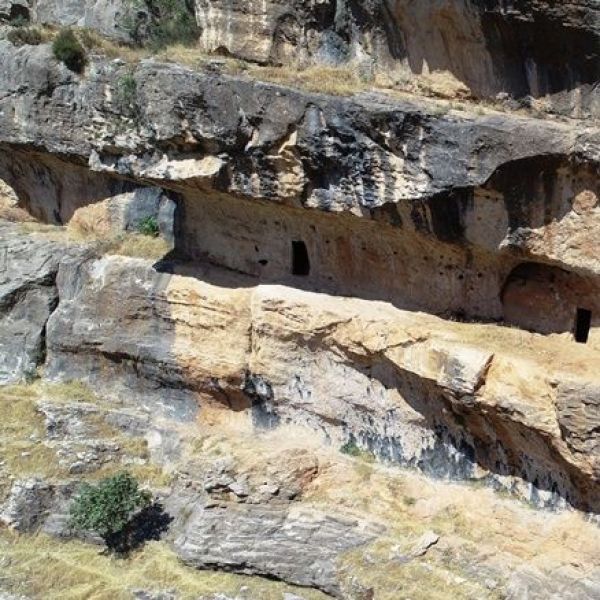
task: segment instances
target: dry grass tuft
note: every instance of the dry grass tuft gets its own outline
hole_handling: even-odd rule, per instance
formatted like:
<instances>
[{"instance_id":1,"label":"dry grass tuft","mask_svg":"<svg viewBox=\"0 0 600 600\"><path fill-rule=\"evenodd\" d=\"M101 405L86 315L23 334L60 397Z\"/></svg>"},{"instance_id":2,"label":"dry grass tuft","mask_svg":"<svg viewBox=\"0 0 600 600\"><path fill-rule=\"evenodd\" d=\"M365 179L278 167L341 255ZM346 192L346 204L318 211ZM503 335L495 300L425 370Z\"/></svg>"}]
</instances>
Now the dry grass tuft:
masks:
<instances>
[{"instance_id":1,"label":"dry grass tuft","mask_svg":"<svg viewBox=\"0 0 600 600\"><path fill-rule=\"evenodd\" d=\"M105 235L98 231L86 221L78 220L72 227L70 223L67 227L45 224L37 222L22 222L19 226L21 234L40 234L49 239L73 244L90 243L97 245L97 249L100 254L117 255L139 258L156 261L162 258L173 248L164 238L148 236L136 232L118 233L109 232Z\"/></svg>"},{"instance_id":2,"label":"dry grass tuft","mask_svg":"<svg viewBox=\"0 0 600 600\"><path fill-rule=\"evenodd\" d=\"M88 51L100 54L112 59L119 58L129 63L136 63L150 55L148 51L142 48L133 47L129 45L119 43L104 37L94 30L86 28L74 28L75 33L81 43Z\"/></svg>"},{"instance_id":3,"label":"dry grass tuft","mask_svg":"<svg viewBox=\"0 0 600 600\"><path fill-rule=\"evenodd\" d=\"M25 477L34 476L43 476L51 478L60 477L66 475L60 466L54 451L42 443L45 432L44 418L36 411L36 402L38 398L38 391L32 386L23 386L0 387L0 460L3 464L3 469L0 474L0 497L5 496L10 486L9 476Z\"/></svg>"},{"instance_id":4,"label":"dry grass tuft","mask_svg":"<svg viewBox=\"0 0 600 600\"><path fill-rule=\"evenodd\" d=\"M181 600L190 600L218 593L236 596L245 585L249 590L251 597L267 600L280 600L286 591L293 592L292 588L281 583L245 576L207 571L199 571L183 565L165 542L151 542L129 559L121 559L101 554L97 547L77 541L62 542L43 535L32 536L15 534L7 531L0 531L0 554L4 557L3 584L10 582L10 592L36 599L58 600L129 600L133 598L132 590L139 589L154 591L176 589ZM325 600L325 595L309 590L302 590L302 596L308 600Z\"/></svg>"},{"instance_id":5,"label":"dry grass tuft","mask_svg":"<svg viewBox=\"0 0 600 600\"><path fill-rule=\"evenodd\" d=\"M37 391L51 399L54 403L65 402L83 402L93 404L98 404L100 400L87 383L77 380L73 380L57 383L37 382L29 386L32 390Z\"/></svg>"},{"instance_id":6,"label":"dry grass tuft","mask_svg":"<svg viewBox=\"0 0 600 600\"><path fill-rule=\"evenodd\" d=\"M151 237L136 233L129 233L116 239L112 245L107 249L106 253L109 254L148 259L153 260L158 260L166 255L171 249L170 245L162 238L158 237Z\"/></svg>"},{"instance_id":7,"label":"dry grass tuft","mask_svg":"<svg viewBox=\"0 0 600 600\"><path fill-rule=\"evenodd\" d=\"M0 474L0 498L4 497L10 488L10 477L19 479L36 476L52 481L65 479L69 473L60 465L54 444L46 440L44 417L37 411L37 404L41 399L55 403L75 403L104 404L85 383L76 381L48 384L39 381L33 384L0 387L0 462L4 463ZM153 487L166 487L173 477L160 466L149 462L149 453L146 439L129 436L116 427L106 422L105 413L102 411L85 416L86 423L91 429L93 438L115 441L119 447L119 459L103 465L97 470L86 475L88 479L95 480L108 476L126 468L145 485ZM84 449L84 445L75 442L74 449Z\"/></svg>"},{"instance_id":8,"label":"dry grass tuft","mask_svg":"<svg viewBox=\"0 0 600 600\"><path fill-rule=\"evenodd\" d=\"M287 67L251 67L248 71L249 75L258 79L287 86L298 87L308 91L332 95L347 96L363 91L370 86L361 80L356 70L349 67L313 66L298 71Z\"/></svg>"},{"instance_id":9,"label":"dry grass tuft","mask_svg":"<svg viewBox=\"0 0 600 600\"><path fill-rule=\"evenodd\" d=\"M344 556L341 562L342 569L350 573L360 581L364 587L376 589L376 599L381 600L397 600L401 598L409 598L413 600L464 600L476 598L489 600L500 598L500 594L491 591L474 578L468 579L463 572L448 568L438 559L427 556L406 562L390 560L390 552L394 544L390 541L380 541L370 547L367 551L363 549L351 552ZM364 559L365 554L369 555L369 560Z\"/></svg>"}]
</instances>

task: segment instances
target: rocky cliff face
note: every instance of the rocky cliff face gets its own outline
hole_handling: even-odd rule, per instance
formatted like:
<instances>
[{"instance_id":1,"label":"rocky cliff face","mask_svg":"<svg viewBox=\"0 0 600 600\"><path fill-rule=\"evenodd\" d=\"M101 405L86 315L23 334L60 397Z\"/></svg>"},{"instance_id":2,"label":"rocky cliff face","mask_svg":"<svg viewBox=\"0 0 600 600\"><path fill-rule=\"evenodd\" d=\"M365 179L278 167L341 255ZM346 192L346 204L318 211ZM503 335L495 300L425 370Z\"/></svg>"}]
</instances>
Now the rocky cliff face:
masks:
<instances>
[{"instance_id":1,"label":"rocky cliff face","mask_svg":"<svg viewBox=\"0 0 600 600\"><path fill-rule=\"evenodd\" d=\"M600 107L596 83L600 62L600 12L594 0L583 0L562 4L544 0L482 1L474 0L441 0L422 2L409 0L323 0L309 3L299 0L271 0L263 2L197 0L181 4L194 14L199 28L199 45L205 52L225 54L257 63L301 66L309 64L353 64L368 79L378 72L392 75L391 81L423 76L455 81L452 87L480 98L492 98L500 94L520 99L530 97L543 100L552 110L577 116L599 115ZM131 21L153 12L153 2L106 1L66 2L55 0L5 0L0 15L7 19L24 16L34 22L85 26L120 39L127 39L131 32Z\"/></svg>"},{"instance_id":2,"label":"rocky cliff face","mask_svg":"<svg viewBox=\"0 0 600 600\"><path fill-rule=\"evenodd\" d=\"M571 118L447 102L378 89L339 98L221 73L222 61L192 68L149 58L131 63L91 53L84 73L76 74L54 58L50 44L0 43L0 384L37 383L1 389L0 438L7 448L0 460L0 521L12 528L71 538L65 515L77 481L127 466L146 476L170 516L146 515L185 565L277 579L344 599L397 598L397 586L381 575L426 555L440 537L435 532L381 527L397 512L399 466L413 468L432 479L485 484L541 509L576 510L595 521L600 510L600 373L600 131L597 127L598 10L592 2L396 2L199 2L186 4L200 23L198 49L267 65L350 64L366 80L382 72L437 77L450 73L468 97L532 96ZM460 561L470 542L452 539L448 562L433 560L430 572L450 583L454 597L527 597L537 585L543 597L597 598L600 565L591 552L574 572L559 570L574 561L570 551L553 563L562 575L534 569L533 551L510 547L500 566L478 554L471 571ZM121 40L122 3L80 3L0 1L1 20L84 25ZM359 502L333 501L335 486L358 499L374 467L391 478ZM408 517L439 525L468 518L461 512L440 516L430 499ZM499 530L536 520L515 509L511 517L481 517ZM222 443L236 459L198 459L198 452ZM247 457L255 439L273 472ZM529 556L525 570L508 577L520 554ZM472 489L474 497L490 503L487 491ZM73 380L96 393L72 392ZM339 448L355 457L339 464ZM438 488L462 501L469 495ZM580 528L592 540L590 523ZM447 572L459 570L462 584Z\"/></svg>"},{"instance_id":3,"label":"rocky cliff face","mask_svg":"<svg viewBox=\"0 0 600 600\"><path fill-rule=\"evenodd\" d=\"M180 257L211 262L271 282L289 283L325 292L391 301L399 307L485 320L504 320L544 333L573 331L578 307L590 312L590 344L597 344L599 266L595 243L599 228L598 133L594 128L498 114L477 117L460 113L435 114L433 106L368 96L347 100L305 94L247 80L202 74L178 67L145 62L135 72L135 102L142 116L135 120L121 115L114 101L120 79L129 72L122 66L99 61L83 81L52 61L45 47L14 49L6 42L1 120L4 150L0 154L0 175L11 185L30 213L48 222L66 223L80 207L144 185L161 186L178 198L175 246ZM289 256L296 251L304 256L304 277L296 277ZM521 281L532 289L523 298ZM538 308L527 303L537 296ZM556 278L557 267L567 273Z\"/></svg>"},{"instance_id":4,"label":"rocky cliff face","mask_svg":"<svg viewBox=\"0 0 600 600\"><path fill-rule=\"evenodd\" d=\"M449 72L476 96L489 97L503 92L518 97L546 97L565 111L598 113L598 95L593 89L597 79L600 41L598 35L600 15L596 3L585 1L559 6L551 2L480 2L472 0L454 0L422 2L408 0L378 1L367 2L345 1L341 2L325 1L309 5L303 2L234 3L222 2L196 2L196 12L202 32L201 42L208 51L223 50L246 59L286 64L298 61L340 63L348 61L362 63L365 70L394 69L415 74Z\"/></svg>"}]
</instances>

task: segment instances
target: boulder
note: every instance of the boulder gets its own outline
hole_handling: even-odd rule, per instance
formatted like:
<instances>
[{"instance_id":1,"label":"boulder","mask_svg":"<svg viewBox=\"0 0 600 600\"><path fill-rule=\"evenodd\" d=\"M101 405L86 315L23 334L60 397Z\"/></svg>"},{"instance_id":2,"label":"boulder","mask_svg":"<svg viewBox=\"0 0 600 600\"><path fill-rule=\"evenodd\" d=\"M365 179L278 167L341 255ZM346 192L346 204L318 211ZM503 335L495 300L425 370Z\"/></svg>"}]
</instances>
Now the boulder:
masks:
<instances>
[{"instance_id":1,"label":"boulder","mask_svg":"<svg viewBox=\"0 0 600 600\"><path fill-rule=\"evenodd\" d=\"M18 480L14 482L8 497L0 511L0 521L6 526L17 531L24 532L34 531L40 527L48 516L54 500L55 491L54 487L40 479L33 478L24 480Z\"/></svg>"},{"instance_id":2,"label":"boulder","mask_svg":"<svg viewBox=\"0 0 600 600\"><path fill-rule=\"evenodd\" d=\"M278 509L260 506L236 505L204 507L196 506L187 521L184 529L175 541L176 552L186 564L200 568L214 568L279 579L298 585L315 587L340 598L341 592L336 563L341 554L365 544L374 539L381 530L370 523L328 515L316 510Z\"/></svg>"}]
</instances>

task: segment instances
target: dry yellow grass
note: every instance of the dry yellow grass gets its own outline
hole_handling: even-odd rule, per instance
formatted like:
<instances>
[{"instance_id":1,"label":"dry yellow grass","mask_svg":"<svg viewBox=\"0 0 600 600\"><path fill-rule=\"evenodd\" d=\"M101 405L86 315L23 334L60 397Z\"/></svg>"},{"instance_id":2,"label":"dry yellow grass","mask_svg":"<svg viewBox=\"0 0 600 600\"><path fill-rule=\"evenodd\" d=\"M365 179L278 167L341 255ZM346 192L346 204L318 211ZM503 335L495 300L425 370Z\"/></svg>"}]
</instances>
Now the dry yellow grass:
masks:
<instances>
[{"instance_id":1,"label":"dry yellow grass","mask_svg":"<svg viewBox=\"0 0 600 600\"><path fill-rule=\"evenodd\" d=\"M86 28L74 28L75 33L84 47L91 52L104 55L109 58L120 58L129 63L135 63L150 55L147 50L119 43L104 37L94 30Z\"/></svg>"},{"instance_id":2,"label":"dry yellow grass","mask_svg":"<svg viewBox=\"0 0 600 600\"><path fill-rule=\"evenodd\" d=\"M8 483L7 474L23 477L38 475L42 475L53 478L64 475L53 450L49 448L41 442L45 432L43 418L36 410L36 401L39 393L31 386L12 386L0 389L0 459L4 464L4 477L0 476L0 486L6 494Z\"/></svg>"},{"instance_id":3,"label":"dry yellow grass","mask_svg":"<svg viewBox=\"0 0 600 600\"><path fill-rule=\"evenodd\" d=\"M152 260L158 260L166 255L171 249L168 243L162 237L152 237L136 233L129 233L115 239L106 251L107 254L111 254L132 257L142 258Z\"/></svg>"},{"instance_id":4,"label":"dry yellow grass","mask_svg":"<svg viewBox=\"0 0 600 600\"><path fill-rule=\"evenodd\" d=\"M36 476L52 481L66 478L68 474L59 462L55 447L45 439L44 417L36 410L37 402L42 399L55 403L78 402L97 404L101 401L86 384L76 381L64 383L52 384L37 382L31 384L0 387L0 459L4 464L4 469L0 474L0 498L5 496L10 486L9 476L21 479ZM106 464L86 476L89 480L96 480L127 468L142 484L153 487L164 487L170 483L172 476L160 466L150 462L146 439L126 435L120 430L104 421L104 413L89 414L85 419L92 432L91 436L116 442L119 447L119 460ZM79 447L75 442L74 449ZM83 450L85 445L79 444Z\"/></svg>"},{"instance_id":5,"label":"dry yellow grass","mask_svg":"<svg viewBox=\"0 0 600 600\"><path fill-rule=\"evenodd\" d=\"M23 234L38 234L50 239L70 244L90 243L95 244L100 254L117 255L139 258L156 261L165 256L172 248L162 237L147 236L136 232L118 233L110 233L104 236L97 232L83 225L78 224L66 227L44 224L37 222L23 222L18 225Z\"/></svg>"},{"instance_id":6,"label":"dry yellow grass","mask_svg":"<svg viewBox=\"0 0 600 600\"><path fill-rule=\"evenodd\" d=\"M4 557L6 565L2 571L3 585L10 585L10 591L35 599L46 600L129 600L133 598L132 590L141 589L154 591L176 589L183 600L194 600L202 596L220 592L235 596L245 585L254 598L265 600L281 600L285 591L294 591L290 586L257 578L207 571L198 571L183 565L164 542L150 542L139 552L128 559L120 559L101 554L99 548L77 541L61 542L43 535L19 535L0 530L0 555ZM317 592L302 590L301 595L308 600L325 600L326 596Z\"/></svg>"},{"instance_id":7,"label":"dry yellow grass","mask_svg":"<svg viewBox=\"0 0 600 600\"><path fill-rule=\"evenodd\" d=\"M389 559L394 544L388 541L374 544L368 548L350 552L344 556L340 563L343 570L350 572L366 587L376 589L376 600L397 600L401 599L422 600L489 600L494 600L502 597L500 593L491 591L485 588L482 582L467 579L462 571L448 567L435 558L424 557L405 563ZM364 560L366 554L369 560Z\"/></svg>"},{"instance_id":8,"label":"dry yellow grass","mask_svg":"<svg viewBox=\"0 0 600 600\"><path fill-rule=\"evenodd\" d=\"M287 86L298 87L311 92L316 92L325 94L345 96L352 95L366 89L370 86L361 80L355 68L347 67L313 66L299 70L287 67L261 67L253 66L248 69L248 74L257 79Z\"/></svg>"}]
</instances>

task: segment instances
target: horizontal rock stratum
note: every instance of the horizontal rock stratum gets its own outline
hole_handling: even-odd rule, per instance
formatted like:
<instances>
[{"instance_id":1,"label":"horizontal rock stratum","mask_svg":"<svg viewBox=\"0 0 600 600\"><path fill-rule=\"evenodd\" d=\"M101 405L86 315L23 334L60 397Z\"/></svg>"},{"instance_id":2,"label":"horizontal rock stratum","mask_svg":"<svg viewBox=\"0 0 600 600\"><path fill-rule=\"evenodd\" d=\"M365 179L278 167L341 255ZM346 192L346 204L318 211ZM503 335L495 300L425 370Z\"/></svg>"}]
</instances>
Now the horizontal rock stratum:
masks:
<instances>
[{"instance_id":1,"label":"horizontal rock stratum","mask_svg":"<svg viewBox=\"0 0 600 600\"><path fill-rule=\"evenodd\" d=\"M145 61L134 71L136 118L126 117L116 103L119 81L131 72L118 62L94 62L83 79L53 61L46 46L16 49L1 41L4 60L0 71L0 176L14 188L22 206L42 221L67 223L78 209L143 185L160 186L177 200L175 252L182 257L218 264L266 282L286 283L294 270L289 257L295 251L304 258L304 279L293 278L294 284L319 291L390 301L402 308L483 320L501 320L543 333L573 333L581 313L588 343L597 345L599 259L596 242L599 234L599 132L594 127L495 113L482 116L456 111L440 114L428 102L396 101L378 94L343 99L305 93L245 79L199 73L177 66Z\"/></svg>"},{"instance_id":2,"label":"horizontal rock stratum","mask_svg":"<svg viewBox=\"0 0 600 600\"><path fill-rule=\"evenodd\" d=\"M55 284L59 302L44 328L47 349L46 376L51 379L78 378L118 395L136 394L147 407L155 406L181 420L194 415L196 403L220 404L234 410L251 410L256 427L271 427L288 422L320 431L337 446L351 440L386 460L417 467L437 477L484 479L541 505L560 506L566 502L588 511L598 510L598 463L596 429L599 402L598 352L585 346L492 325L452 323L429 315L399 310L388 303L330 296L277 285L255 285L252 279L212 267L194 268L182 263L166 263L157 271L148 261L114 256L96 258L72 252L61 260ZM29 248L39 254L44 234L31 234L32 242L9 249L9 254L25 260Z\"/></svg>"},{"instance_id":3,"label":"horizontal rock stratum","mask_svg":"<svg viewBox=\"0 0 600 600\"><path fill-rule=\"evenodd\" d=\"M99 568L107 596L176 600L183 589L138 590L127 577L137 568L161 583L185 580L187 594L196 598L198 570L220 571L223 591L238 590L236 598L398 600L399 589L409 598L597 598L600 587L600 564L593 533L600 511L600 147L598 6L593 2L438 0L184 1L170 5L198 39L189 46L150 49L163 0L72 2L0 0L0 522L20 536L0 528L0 546L10 594L36 587L24 545L45 545L49 565L85 562L59 555L99 539L73 540L67 512L80 483L127 469L152 490L155 502L126 525L134 544L154 540L114 578L112 563ZM54 57L59 26L67 25L88 50L79 73ZM335 76L343 80L345 97L321 93ZM297 83L299 89L257 79ZM297 597L287 585L302 586Z\"/></svg>"},{"instance_id":4,"label":"horizontal rock stratum","mask_svg":"<svg viewBox=\"0 0 600 600\"><path fill-rule=\"evenodd\" d=\"M443 0L416 2L409 0L323 0L308 3L301 0L266 0L262 2L211 0L191 0L181 5L198 26L198 49L204 52L222 54L255 63L303 68L307 65L349 65L367 79L382 73L391 83L425 80L445 94L472 95L479 98L492 98L499 94L521 99L536 98L555 111L582 117L600 115L600 101L596 84L600 65L600 11L595 0L578 0L565 3L542 0ZM123 0L84 0L75 3L58 0L3 0L0 4L0 21L20 18L33 23L87 27L120 40L143 36L155 4L150 0L133 3Z\"/></svg>"}]
</instances>

